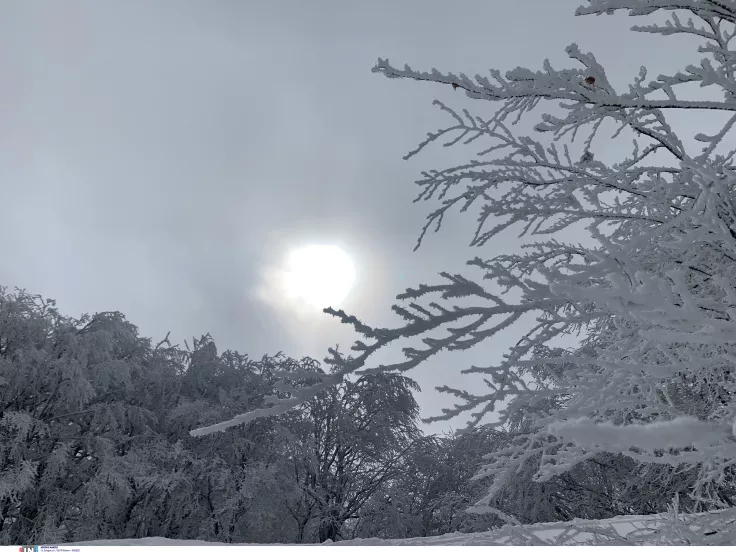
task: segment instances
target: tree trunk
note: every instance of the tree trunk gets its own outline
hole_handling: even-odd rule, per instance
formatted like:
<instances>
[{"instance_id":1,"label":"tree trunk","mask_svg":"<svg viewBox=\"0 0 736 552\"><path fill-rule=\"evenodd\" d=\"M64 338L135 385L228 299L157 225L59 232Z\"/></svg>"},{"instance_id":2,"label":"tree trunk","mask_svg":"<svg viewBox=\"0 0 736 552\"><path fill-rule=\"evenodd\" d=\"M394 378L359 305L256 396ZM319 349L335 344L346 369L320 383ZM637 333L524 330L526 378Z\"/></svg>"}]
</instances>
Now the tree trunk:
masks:
<instances>
[{"instance_id":1,"label":"tree trunk","mask_svg":"<svg viewBox=\"0 0 736 552\"><path fill-rule=\"evenodd\" d=\"M336 517L332 511L331 513L321 519L319 528L318 537L319 542L322 543L329 539L335 541L339 533L340 525Z\"/></svg>"},{"instance_id":2,"label":"tree trunk","mask_svg":"<svg viewBox=\"0 0 736 552\"><path fill-rule=\"evenodd\" d=\"M307 524L309 520L307 517L305 517L298 521L298 529L297 542L300 543L304 543L304 539L305 529Z\"/></svg>"}]
</instances>

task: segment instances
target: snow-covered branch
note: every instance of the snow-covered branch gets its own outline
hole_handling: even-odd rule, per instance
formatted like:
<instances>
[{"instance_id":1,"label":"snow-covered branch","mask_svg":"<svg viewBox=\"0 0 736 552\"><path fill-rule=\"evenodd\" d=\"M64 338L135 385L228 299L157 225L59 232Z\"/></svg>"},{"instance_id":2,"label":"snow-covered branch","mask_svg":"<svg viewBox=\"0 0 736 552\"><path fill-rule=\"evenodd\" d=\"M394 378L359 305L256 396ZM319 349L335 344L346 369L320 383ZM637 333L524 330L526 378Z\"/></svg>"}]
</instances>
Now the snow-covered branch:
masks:
<instances>
[{"instance_id":1,"label":"snow-covered branch","mask_svg":"<svg viewBox=\"0 0 736 552\"><path fill-rule=\"evenodd\" d=\"M476 211L477 225L469 246L485 247L513 230L536 241L517 253L475 258L468 263L475 276L441 273L442 283L407 288L392 310L403 320L395 328L374 328L340 310L325 310L360 333L349 358L332 349L328 361L336 378L357 372L410 370L442 350L467 350L530 318L533 323L523 338L511 346L498 365L470 366L463 371L483 376L487 389L442 388L459 402L436 419L447 419L464 412L472 414L471 426L488 423L512 432L508 446L491 454L479 476L494 479L485 507L509 476L532 458L541 458L537 478L552 478L602 451L621 453L642 461L700 468L695 494L709 495L708 486L734 469L734 439L729 430L736 414L736 228L734 150L728 150L736 121L736 54L730 47L736 32L736 7L722 0L592 0L575 12L579 15L602 15L625 9L634 17L667 11L668 19L633 27L635 31L653 33L669 40L684 33L701 41L702 62L649 81L644 67L626 90L616 90L596 57L571 44L566 51L575 68L556 69L546 60L540 69L491 70L489 77L399 68L380 58L372 71L390 78L409 78L463 89L469 98L494 103L496 110L484 118L434 102L452 123L428 136L405 157L412 157L440 142L446 146L473 145L478 155L462 165L424 171L416 183L420 189L415 201L437 202L430 210L416 247L452 213ZM694 136L704 147L690 152L667 117L669 111L709 110L724 115L718 132ZM633 140L633 148L614 163L604 163L595 154L606 120L617 128L609 140ZM404 361L371 367L374 352L406 340ZM559 338L578 334L583 338L576 350L562 350L553 343ZM517 121L534 116L534 137L512 131ZM722 101L695 95L692 84L721 91ZM559 237L562 230L575 230L581 243L569 243ZM295 403L297 398L275 405L275 413ZM685 441L684 423L699 439ZM551 106L548 113L537 112L542 104Z\"/></svg>"}]
</instances>

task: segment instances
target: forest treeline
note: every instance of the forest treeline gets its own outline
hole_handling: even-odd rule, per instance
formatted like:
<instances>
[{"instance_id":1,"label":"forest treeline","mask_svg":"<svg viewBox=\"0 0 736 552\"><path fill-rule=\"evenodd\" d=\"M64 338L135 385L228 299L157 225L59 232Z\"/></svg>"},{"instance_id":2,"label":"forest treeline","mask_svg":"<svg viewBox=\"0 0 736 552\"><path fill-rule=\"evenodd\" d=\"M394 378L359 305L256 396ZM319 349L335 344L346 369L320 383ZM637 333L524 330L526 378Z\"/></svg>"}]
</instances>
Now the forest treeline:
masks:
<instances>
[{"instance_id":1,"label":"forest treeline","mask_svg":"<svg viewBox=\"0 0 736 552\"><path fill-rule=\"evenodd\" d=\"M291 388L312 384L308 374L321 372L320 363L308 358L297 360L278 354L255 359L234 351L219 352L209 335L183 347L140 337L137 328L116 311L76 319L61 315L53 302L21 291L0 290L0 544L54 543L156 536L226 542L317 542L365 537L400 538L486 530L506 523L492 509L469 511L487 487L488 480L473 480L487 453L500 449L514 435L483 428L459 435L424 435L420 428L416 383L403 375L374 373L357 377L332 388L282 416L259 419L212 435L191 438L189 431L263 406L270 396L286 397L284 382L279 383L274 373L294 372ZM643 466L619 455L594 456L544 484L532 481L540 458L531 454L523 470L506 483L495 507L524 523L661 512L678 492L684 506L695 473L667 467ZM733 496L733 481L723 481L723 501Z\"/></svg>"}]
</instances>

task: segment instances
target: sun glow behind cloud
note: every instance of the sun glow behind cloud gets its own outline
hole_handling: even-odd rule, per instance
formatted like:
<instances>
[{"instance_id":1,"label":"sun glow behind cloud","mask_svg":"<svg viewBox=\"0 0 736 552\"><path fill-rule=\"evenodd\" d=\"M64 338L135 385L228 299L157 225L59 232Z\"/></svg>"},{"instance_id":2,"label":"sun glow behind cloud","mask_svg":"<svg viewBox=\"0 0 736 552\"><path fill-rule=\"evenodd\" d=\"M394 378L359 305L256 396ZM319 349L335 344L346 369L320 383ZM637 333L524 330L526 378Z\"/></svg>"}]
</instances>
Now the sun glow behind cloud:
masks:
<instances>
[{"instance_id":1,"label":"sun glow behind cloud","mask_svg":"<svg viewBox=\"0 0 736 552\"><path fill-rule=\"evenodd\" d=\"M355 279L355 269L350 257L338 247L326 245L312 245L292 251L287 258L284 285L286 293L294 300L300 300L319 310L329 306L336 307L345 300L353 286Z\"/></svg>"},{"instance_id":2,"label":"sun glow behind cloud","mask_svg":"<svg viewBox=\"0 0 736 552\"><path fill-rule=\"evenodd\" d=\"M314 318L314 315L324 316L322 310L329 306L337 308L347 299L356 281L356 268L349 255L342 249L334 245L308 245L287 250L279 262L263 268L261 276L261 283L256 293L260 299L280 311L303 318Z\"/></svg>"}]
</instances>

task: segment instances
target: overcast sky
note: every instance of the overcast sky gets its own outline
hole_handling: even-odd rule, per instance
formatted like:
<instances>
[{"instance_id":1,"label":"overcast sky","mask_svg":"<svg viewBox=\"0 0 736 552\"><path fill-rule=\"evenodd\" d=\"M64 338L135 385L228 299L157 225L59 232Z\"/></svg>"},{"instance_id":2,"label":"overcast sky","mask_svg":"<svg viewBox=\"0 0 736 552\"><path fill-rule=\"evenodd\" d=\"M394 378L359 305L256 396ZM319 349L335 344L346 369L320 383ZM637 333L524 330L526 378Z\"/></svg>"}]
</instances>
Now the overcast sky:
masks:
<instances>
[{"instance_id":1,"label":"overcast sky","mask_svg":"<svg viewBox=\"0 0 736 552\"><path fill-rule=\"evenodd\" d=\"M483 74L488 68L539 67L544 58L569 66L563 48L576 41L583 51L594 51L615 83L624 84L646 63L654 76L697 58L690 48L674 49L676 41L626 31L633 21L623 16L575 18L576 0L362 1L108 0L0 1L0 169L2 193L0 283L55 298L66 315L119 309L147 336L160 340L169 330L178 342L210 331L221 350L232 347L257 357L282 350L292 356L324 357L327 347L339 341L347 349L353 336L327 315L301 314L263 300L258 291L269 268L278 264L289 249L305 243L329 243L341 246L353 257L359 280L343 308L371 324L392 324L391 299L407 285L433 281L438 270L459 270L472 255L494 256L494 244L480 252L467 250L473 217L455 218L416 253L411 253L429 204L412 204L420 171L468 159L467 154L433 150L407 163L400 157L447 121L431 103L434 98L487 115L491 108L438 85L386 79L369 71L378 56L417 68ZM457 383L456 372L468 362L498 358L502 349L441 357L411 375L426 389L419 400L427 416L449 402L429 391L436 384Z\"/></svg>"}]
</instances>

